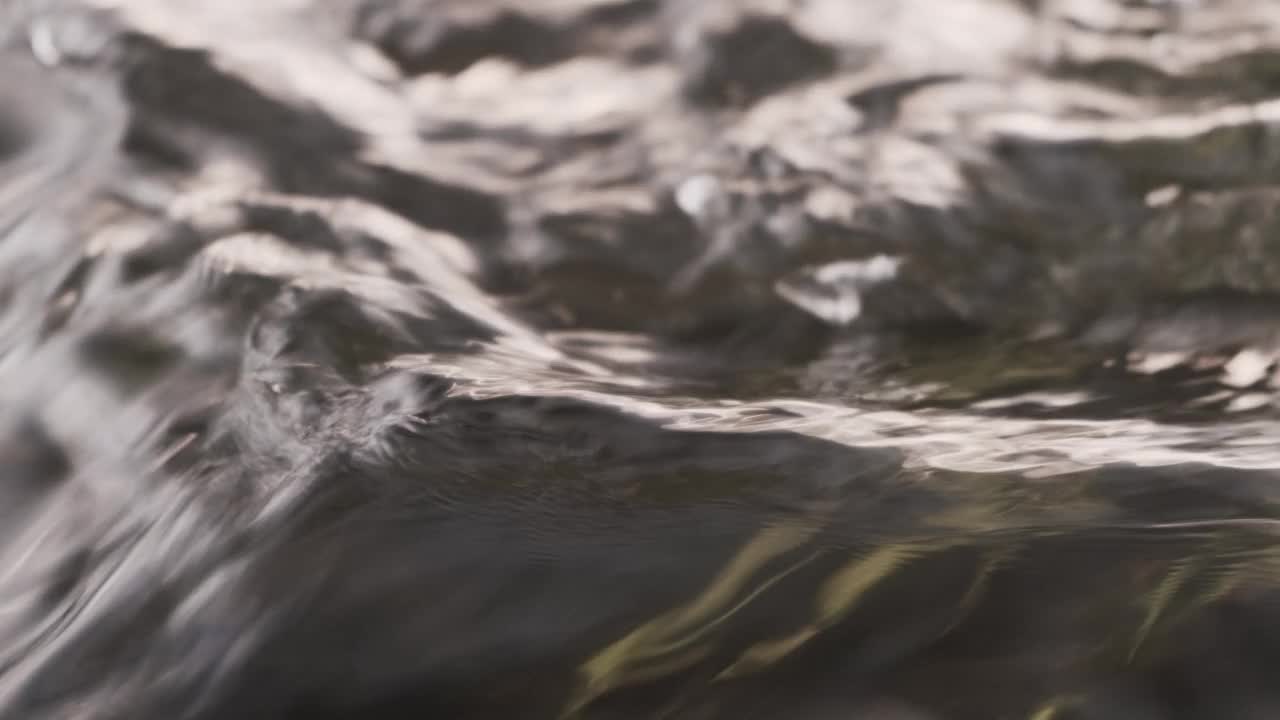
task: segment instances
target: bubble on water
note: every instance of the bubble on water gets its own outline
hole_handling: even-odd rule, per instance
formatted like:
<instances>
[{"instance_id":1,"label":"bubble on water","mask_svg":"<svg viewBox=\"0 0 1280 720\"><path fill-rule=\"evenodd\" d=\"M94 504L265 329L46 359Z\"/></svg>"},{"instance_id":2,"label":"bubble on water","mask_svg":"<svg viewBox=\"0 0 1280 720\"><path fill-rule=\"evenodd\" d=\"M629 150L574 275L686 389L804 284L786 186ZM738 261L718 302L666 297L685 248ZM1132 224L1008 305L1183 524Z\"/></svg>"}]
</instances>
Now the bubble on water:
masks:
<instances>
[{"instance_id":1,"label":"bubble on water","mask_svg":"<svg viewBox=\"0 0 1280 720\"><path fill-rule=\"evenodd\" d=\"M721 192L720 184L715 177L704 174L699 174L687 179L679 185L675 192L675 202L689 217L699 218L705 215Z\"/></svg>"}]
</instances>

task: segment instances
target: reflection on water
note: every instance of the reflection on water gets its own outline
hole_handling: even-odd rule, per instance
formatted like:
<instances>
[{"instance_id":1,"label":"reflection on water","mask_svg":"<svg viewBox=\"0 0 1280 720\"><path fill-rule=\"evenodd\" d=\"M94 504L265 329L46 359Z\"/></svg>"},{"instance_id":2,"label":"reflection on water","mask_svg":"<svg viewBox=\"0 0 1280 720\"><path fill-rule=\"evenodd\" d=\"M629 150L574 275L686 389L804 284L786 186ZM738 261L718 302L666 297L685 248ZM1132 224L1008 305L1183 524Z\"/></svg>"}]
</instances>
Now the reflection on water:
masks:
<instances>
[{"instance_id":1,"label":"reflection on water","mask_svg":"<svg viewBox=\"0 0 1280 720\"><path fill-rule=\"evenodd\" d=\"M0 585L0 719L15 718L856 718L868 720L1255 720L1280 716L1280 452L1276 451L1280 268L1275 233L1277 17L1258 2L909 1L447 0L0 2Z\"/></svg>"}]
</instances>

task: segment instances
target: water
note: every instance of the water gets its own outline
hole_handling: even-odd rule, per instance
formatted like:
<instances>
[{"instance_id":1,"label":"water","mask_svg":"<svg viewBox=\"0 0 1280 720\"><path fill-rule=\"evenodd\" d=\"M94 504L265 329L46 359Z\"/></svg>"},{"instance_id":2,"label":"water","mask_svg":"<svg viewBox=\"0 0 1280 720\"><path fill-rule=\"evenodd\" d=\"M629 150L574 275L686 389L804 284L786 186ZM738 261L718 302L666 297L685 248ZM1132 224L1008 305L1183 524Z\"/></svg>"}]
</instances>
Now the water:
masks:
<instances>
[{"instance_id":1,"label":"water","mask_svg":"<svg viewBox=\"0 0 1280 720\"><path fill-rule=\"evenodd\" d=\"M1280 30L1261 3L714 1L597 0L328 2L157 0L38 3L0 2L0 562L0 718L864 718L870 720L1259 719L1279 712L1277 409L1280 265L1274 234L1275 66Z\"/></svg>"}]
</instances>

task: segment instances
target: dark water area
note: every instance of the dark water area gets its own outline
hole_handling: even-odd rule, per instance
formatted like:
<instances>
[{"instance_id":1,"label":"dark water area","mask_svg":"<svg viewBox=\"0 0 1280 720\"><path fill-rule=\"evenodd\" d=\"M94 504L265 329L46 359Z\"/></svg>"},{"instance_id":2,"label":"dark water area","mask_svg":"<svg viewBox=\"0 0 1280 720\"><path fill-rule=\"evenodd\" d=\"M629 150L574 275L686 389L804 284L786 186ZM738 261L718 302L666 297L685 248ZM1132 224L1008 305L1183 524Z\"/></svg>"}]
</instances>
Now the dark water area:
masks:
<instances>
[{"instance_id":1,"label":"dark water area","mask_svg":"<svg viewBox=\"0 0 1280 720\"><path fill-rule=\"evenodd\" d=\"M1280 717L1280 193L1280 12L1254 0L0 0L0 719L424 718L566 720L1261 720Z\"/></svg>"}]
</instances>

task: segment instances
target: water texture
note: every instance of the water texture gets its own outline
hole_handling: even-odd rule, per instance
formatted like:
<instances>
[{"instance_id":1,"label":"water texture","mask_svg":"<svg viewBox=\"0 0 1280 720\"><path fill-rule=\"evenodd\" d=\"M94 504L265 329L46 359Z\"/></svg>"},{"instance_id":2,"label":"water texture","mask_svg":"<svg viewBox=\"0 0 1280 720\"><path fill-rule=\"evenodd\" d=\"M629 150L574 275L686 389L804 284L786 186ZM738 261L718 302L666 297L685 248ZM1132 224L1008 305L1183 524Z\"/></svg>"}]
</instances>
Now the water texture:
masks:
<instances>
[{"instance_id":1,"label":"water texture","mask_svg":"<svg viewBox=\"0 0 1280 720\"><path fill-rule=\"evenodd\" d=\"M455 719L1252 720L1280 717L1280 369L1280 7L1256 0L0 0L0 719L441 718Z\"/></svg>"}]
</instances>

